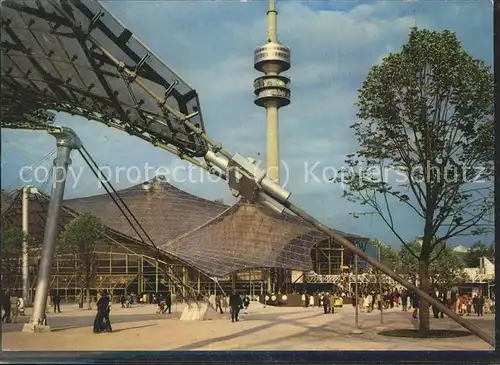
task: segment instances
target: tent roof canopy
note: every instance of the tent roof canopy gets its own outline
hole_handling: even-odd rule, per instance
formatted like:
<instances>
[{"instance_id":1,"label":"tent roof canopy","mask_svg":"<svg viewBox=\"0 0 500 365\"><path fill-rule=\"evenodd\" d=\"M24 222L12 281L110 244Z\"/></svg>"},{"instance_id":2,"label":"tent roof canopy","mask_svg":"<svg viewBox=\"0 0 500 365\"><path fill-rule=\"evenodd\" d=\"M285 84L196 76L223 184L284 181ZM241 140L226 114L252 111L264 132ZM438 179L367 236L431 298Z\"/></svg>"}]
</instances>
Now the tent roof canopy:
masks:
<instances>
[{"instance_id":1,"label":"tent roof canopy","mask_svg":"<svg viewBox=\"0 0 500 365\"><path fill-rule=\"evenodd\" d=\"M311 227L300 218L288 213L278 215L254 204L241 200L231 207L194 196L179 189L166 182L153 180L145 184L137 185L118 192L158 248L167 256L192 266L210 276L221 277L236 271L263 267L304 270L312 269L311 248L328 237ZM148 249L152 249L150 242L142 242L113 201L107 194L64 201L60 225L60 229L79 213L90 213L99 216L112 233L135 242ZM40 200L39 204L30 204L30 232L43 240L48 200L42 195L36 194L32 199ZM22 210L20 193L17 198L3 215L20 227ZM349 239L359 239L363 237L337 232Z\"/></svg>"},{"instance_id":2,"label":"tent roof canopy","mask_svg":"<svg viewBox=\"0 0 500 365\"><path fill-rule=\"evenodd\" d=\"M42 112L49 110L62 111L97 121L126 132L156 145L170 145L185 154L200 157L206 152L206 144L199 136L192 134L181 120L181 116L189 116L191 122L204 130L201 108L197 92L189 86L123 25L98 1L68 0L61 1L55 0L20 1L6 0L1 2L2 38L1 46L2 50L1 60L2 128L44 129L47 125Z\"/></svg>"}]
</instances>

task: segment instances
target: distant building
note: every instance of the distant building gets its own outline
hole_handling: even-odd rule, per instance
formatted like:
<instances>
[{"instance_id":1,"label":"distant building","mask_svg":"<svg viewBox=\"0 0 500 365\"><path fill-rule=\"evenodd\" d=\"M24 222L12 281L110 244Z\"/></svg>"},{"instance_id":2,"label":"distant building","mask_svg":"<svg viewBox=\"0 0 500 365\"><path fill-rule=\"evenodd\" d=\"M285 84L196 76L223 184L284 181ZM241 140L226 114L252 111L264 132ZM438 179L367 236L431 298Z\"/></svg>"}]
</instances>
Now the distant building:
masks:
<instances>
[{"instance_id":1,"label":"distant building","mask_svg":"<svg viewBox=\"0 0 500 365\"><path fill-rule=\"evenodd\" d=\"M468 248L462 245L460 245L452 248L452 251L456 253L462 253L464 254L469 252L470 250L470 248Z\"/></svg>"},{"instance_id":2,"label":"distant building","mask_svg":"<svg viewBox=\"0 0 500 365\"><path fill-rule=\"evenodd\" d=\"M495 265L489 260L485 257L481 257L480 260L479 267L470 268L466 268L465 271L472 282L477 283L485 283L494 280L495 276Z\"/></svg>"}]
</instances>

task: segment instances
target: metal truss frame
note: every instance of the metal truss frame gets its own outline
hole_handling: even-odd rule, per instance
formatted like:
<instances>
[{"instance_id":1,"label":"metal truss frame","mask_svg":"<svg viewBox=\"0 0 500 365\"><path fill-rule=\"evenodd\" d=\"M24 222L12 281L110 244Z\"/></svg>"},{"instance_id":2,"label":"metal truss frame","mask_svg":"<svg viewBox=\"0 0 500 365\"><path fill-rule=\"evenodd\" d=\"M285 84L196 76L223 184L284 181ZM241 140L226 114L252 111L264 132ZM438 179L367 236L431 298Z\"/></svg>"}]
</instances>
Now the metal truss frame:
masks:
<instances>
[{"instance_id":1,"label":"metal truss frame","mask_svg":"<svg viewBox=\"0 0 500 365\"><path fill-rule=\"evenodd\" d=\"M32 116L43 110L51 109L80 115L123 130L180 156L202 157L207 149L204 140L198 135L191 133L180 120L188 119L204 131L204 127L198 94L186 84L128 30L99 2L42 0L30 2L21 2L6 0L2 2L2 32L6 35L1 41L2 67L2 128L40 129L45 126Z\"/></svg>"}]
</instances>

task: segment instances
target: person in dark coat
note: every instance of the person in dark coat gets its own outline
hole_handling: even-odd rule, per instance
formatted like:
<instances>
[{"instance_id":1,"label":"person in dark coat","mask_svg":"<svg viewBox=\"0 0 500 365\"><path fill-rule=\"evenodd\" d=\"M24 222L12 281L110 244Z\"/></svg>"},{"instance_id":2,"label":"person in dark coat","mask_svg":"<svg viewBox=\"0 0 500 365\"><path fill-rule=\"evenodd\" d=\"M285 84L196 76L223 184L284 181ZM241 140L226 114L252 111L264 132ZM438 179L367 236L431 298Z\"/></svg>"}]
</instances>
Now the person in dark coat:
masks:
<instances>
[{"instance_id":1,"label":"person in dark coat","mask_svg":"<svg viewBox=\"0 0 500 365\"><path fill-rule=\"evenodd\" d=\"M447 306L447 302L446 293L442 292L440 292L440 295L439 300L442 305L443 303L443 306ZM440 313L440 318L444 318L444 314L441 310Z\"/></svg>"},{"instance_id":2,"label":"person in dark coat","mask_svg":"<svg viewBox=\"0 0 500 365\"><path fill-rule=\"evenodd\" d=\"M419 308L419 304L420 302L419 297L416 293L412 293L412 306L414 309L412 316L414 319L418 318Z\"/></svg>"},{"instance_id":3,"label":"person in dark coat","mask_svg":"<svg viewBox=\"0 0 500 365\"><path fill-rule=\"evenodd\" d=\"M242 306L242 302L241 297L235 292L237 291L233 291L231 296L230 297L229 303L231 310L231 318L232 322L238 322L239 320L238 318L239 312Z\"/></svg>"},{"instance_id":4,"label":"person in dark coat","mask_svg":"<svg viewBox=\"0 0 500 365\"><path fill-rule=\"evenodd\" d=\"M429 293L430 296L434 299L438 301L439 301L439 292L436 291L438 290L433 290L431 289ZM439 318L439 310L436 306L432 305L432 310L434 318Z\"/></svg>"},{"instance_id":5,"label":"person in dark coat","mask_svg":"<svg viewBox=\"0 0 500 365\"><path fill-rule=\"evenodd\" d=\"M401 297L402 311L407 311L407 307L408 293L406 289L401 293Z\"/></svg>"},{"instance_id":6,"label":"person in dark coat","mask_svg":"<svg viewBox=\"0 0 500 365\"><path fill-rule=\"evenodd\" d=\"M163 312L164 313L166 313L168 310L168 314L171 314L172 300L171 293L169 292L167 292L165 298L165 308Z\"/></svg>"},{"instance_id":7,"label":"person in dark coat","mask_svg":"<svg viewBox=\"0 0 500 365\"><path fill-rule=\"evenodd\" d=\"M477 296L477 302L476 306L475 311L477 314L477 316L483 316L484 300L484 298L482 294L481 294Z\"/></svg>"},{"instance_id":8,"label":"person in dark coat","mask_svg":"<svg viewBox=\"0 0 500 365\"><path fill-rule=\"evenodd\" d=\"M52 299L54 311L54 313L61 313L60 306L60 296L58 292L56 291L55 290L52 294Z\"/></svg>"},{"instance_id":9,"label":"person in dark coat","mask_svg":"<svg viewBox=\"0 0 500 365\"><path fill-rule=\"evenodd\" d=\"M121 308L125 308L126 299L124 293L122 293L122 295L120 297Z\"/></svg>"},{"instance_id":10,"label":"person in dark coat","mask_svg":"<svg viewBox=\"0 0 500 365\"><path fill-rule=\"evenodd\" d=\"M110 298L106 290L104 290L102 295L97 302L97 314L94 321L94 333L107 332L112 332L112 329L109 317L110 309Z\"/></svg>"},{"instance_id":11,"label":"person in dark coat","mask_svg":"<svg viewBox=\"0 0 500 365\"><path fill-rule=\"evenodd\" d=\"M1 294L1 304L2 308L4 311L4 313L2 317L2 322L9 323L10 323L11 319L11 308L10 297L7 291L2 291Z\"/></svg>"}]
</instances>

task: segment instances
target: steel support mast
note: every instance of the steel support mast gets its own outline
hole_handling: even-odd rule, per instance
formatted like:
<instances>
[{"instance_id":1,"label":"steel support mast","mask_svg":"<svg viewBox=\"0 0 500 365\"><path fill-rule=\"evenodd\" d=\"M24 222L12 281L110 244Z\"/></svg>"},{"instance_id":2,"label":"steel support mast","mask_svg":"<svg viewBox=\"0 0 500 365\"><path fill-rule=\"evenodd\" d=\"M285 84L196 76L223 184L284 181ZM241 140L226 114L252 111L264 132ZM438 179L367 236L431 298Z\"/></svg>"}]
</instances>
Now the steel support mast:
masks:
<instances>
[{"instance_id":1,"label":"steel support mast","mask_svg":"<svg viewBox=\"0 0 500 365\"><path fill-rule=\"evenodd\" d=\"M54 168L52 189L45 227L43 244L38 274L38 278L35 295L33 315L29 322L23 329L24 331L39 332L46 332L50 331L45 313L47 300L50 291L51 271L53 264L57 237L59 230L60 212L63 199L68 167L71 163L70 156L72 150L81 148L82 144L75 132L69 128L57 126L48 127L48 133L56 138L57 152L57 156L54 162Z\"/></svg>"},{"instance_id":2,"label":"steel support mast","mask_svg":"<svg viewBox=\"0 0 500 365\"><path fill-rule=\"evenodd\" d=\"M31 193L38 193L38 191L35 187L31 186L24 186L22 192L22 227L23 233L22 256L22 297L26 306L30 304L29 291L29 201Z\"/></svg>"}]
</instances>

